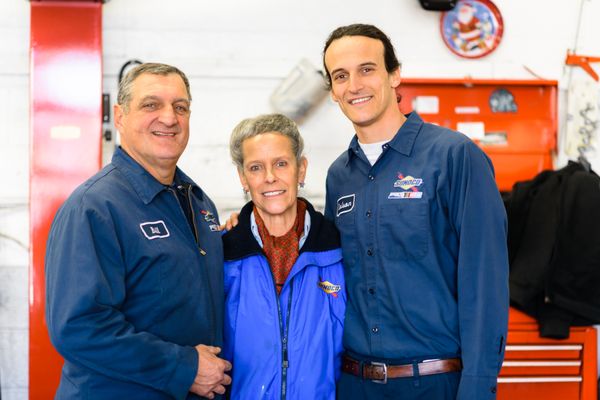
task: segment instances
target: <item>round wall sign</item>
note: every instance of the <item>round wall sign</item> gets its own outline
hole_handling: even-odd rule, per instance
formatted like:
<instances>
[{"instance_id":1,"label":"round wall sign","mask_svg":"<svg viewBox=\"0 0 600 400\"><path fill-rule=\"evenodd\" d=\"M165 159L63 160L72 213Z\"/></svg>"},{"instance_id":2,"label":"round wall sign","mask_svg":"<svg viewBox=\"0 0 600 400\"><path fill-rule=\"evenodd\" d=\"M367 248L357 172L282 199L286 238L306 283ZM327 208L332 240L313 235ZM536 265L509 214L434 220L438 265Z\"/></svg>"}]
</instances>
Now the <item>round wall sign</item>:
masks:
<instances>
[{"instance_id":1,"label":"round wall sign","mask_svg":"<svg viewBox=\"0 0 600 400\"><path fill-rule=\"evenodd\" d=\"M503 32L503 21L499 10L491 0L459 0L453 10L442 13L440 23L441 34L445 44L450 50L461 57L470 58L477 58L482 57L492 52L499 44L501 40Z\"/></svg>"}]
</instances>

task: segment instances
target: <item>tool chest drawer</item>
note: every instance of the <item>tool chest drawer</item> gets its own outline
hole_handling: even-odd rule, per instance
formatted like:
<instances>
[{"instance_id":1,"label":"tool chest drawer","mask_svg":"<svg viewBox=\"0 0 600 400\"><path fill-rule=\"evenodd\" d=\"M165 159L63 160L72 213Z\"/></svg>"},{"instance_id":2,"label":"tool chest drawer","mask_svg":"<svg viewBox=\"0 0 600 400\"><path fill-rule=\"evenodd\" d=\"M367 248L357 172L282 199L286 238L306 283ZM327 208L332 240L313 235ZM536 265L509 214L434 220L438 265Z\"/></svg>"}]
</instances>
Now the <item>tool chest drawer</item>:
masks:
<instances>
[{"instance_id":1,"label":"tool chest drawer","mask_svg":"<svg viewBox=\"0 0 600 400\"><path fill-rule=\"evenodd\" d=\"M573 399L592 400L597 399L596 330L592 327L571 327L569 338L560 340L539 337L538 327L534 320L511 307L505 358L498 380L498 400L569 400Z\"/></svg>"}]
</instances>

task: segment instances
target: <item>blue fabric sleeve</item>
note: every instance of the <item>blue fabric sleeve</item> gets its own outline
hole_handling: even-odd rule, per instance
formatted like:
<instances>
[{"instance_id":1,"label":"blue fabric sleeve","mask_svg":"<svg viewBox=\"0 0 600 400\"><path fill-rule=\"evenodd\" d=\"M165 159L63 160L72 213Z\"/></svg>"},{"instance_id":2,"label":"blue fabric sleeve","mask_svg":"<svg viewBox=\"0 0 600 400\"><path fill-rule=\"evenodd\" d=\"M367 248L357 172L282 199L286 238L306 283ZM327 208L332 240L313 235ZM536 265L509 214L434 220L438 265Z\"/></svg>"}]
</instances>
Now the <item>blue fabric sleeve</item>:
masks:
<instances>
[{"instance_id":1,"label":"blue fabric sleeve","mask_svg":"<svg viewBox=\"0 0 600 400\"><path fill-rule=\"evenodd\" d=\"M509 301L508 286L507 224L506 213L494 180L493 167L485 154L473 143L468 141L454 151L450 164L451 174L449 212L460 242L457 270L458 305L461 351L464 367L458 393L458 400L475 399L495 399L497 375L503 362L505 339L507 331Z\"/></svg>"},{"instance_id":2,"label":"blue fabric sleeve","mask_svg":"<svg viewBox=\"0 0 600 400\"><path fill-rule=\"evenodd\" d=\"M226 318L224 322L225 326L224 333L224 339L221 356L225 359L233 363L233 358L235 350L235 340L236 323L239 298L232 299L231 296L236 296L237 292L231 289L235 285L240 286L240 269L242 261L240 260L236 260L234 261L224 263L224 283L225 309Z\"/></svg>"},{"instance_id":3,"label":"blue fabric sleeve","mask_svg":"<svg viewBox=\"0 0 600 400\"><path fill-rule=\"evenodd\" d=\"M326 180L326 194L324 214L325 218L331 221L333 221L335 216L334 210L334 206L333 202L330 197L332 192L331 191L329 185L330 187L329 180L329 171Z\"/></svg>"},{"instance_id":4,"label":"blue fabric sleeve","mask_svg":"<svg viewBox=\"0 0 600 400\"><path fill-rule=\"evenodd\" d=\"M126 267L122 258L124 242L116 236L114 222L107 211L102 213L88 206L83 202L69 201L58 213L52 226L47 245L46 264L46 316L51 342L65 359L108 377L147 386L166 393L177 399L185 399L196 375L198 366L198 355L194 347L176 345L144 331L136 331L121 310L126 300Z\"/></svg>"},{"instance_id":5,"label":"blue fabric sleeve","mask_svg":"<svg viewBox=\"0 0 600 400\"><path fill-rule=\"evenodd\" d=\"M324 273L325 280L328 280L342 286L342 290L337 293L337 297L332 296L328 296L328 300L330 304L330 309L332 313L332 327L333 331L332 336L334 338L333 342L334 370L336 382L338 381L341 375L342 357L344 351L342 342L345 313L347 298L346 286L344 278L343 264L339 261L336 265L325 270L331 277L328 276Z\"/></svg>"}]
</instances>

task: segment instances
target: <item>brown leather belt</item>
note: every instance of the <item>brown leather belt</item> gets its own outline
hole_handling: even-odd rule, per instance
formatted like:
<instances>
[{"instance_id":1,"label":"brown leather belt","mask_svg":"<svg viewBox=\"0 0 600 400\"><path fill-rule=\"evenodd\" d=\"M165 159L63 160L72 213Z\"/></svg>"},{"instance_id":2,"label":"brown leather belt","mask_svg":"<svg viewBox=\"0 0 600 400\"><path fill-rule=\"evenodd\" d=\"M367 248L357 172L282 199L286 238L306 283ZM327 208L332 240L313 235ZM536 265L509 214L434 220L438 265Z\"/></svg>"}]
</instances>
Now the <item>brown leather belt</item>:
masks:
<instances>
[{"instance_id":1,"label":"brown leather belt","mask_svg":"<svg viewBox=\"0 0 600 400\"><path fill-rule=\"evenodd\" d=\"M395 378L410 377L414 376L414 371L413 364L395 365L388 365L383 363L373 362L366 362L362 363L362 371L361 370L361 362L353 359L347 356L343 356L342 361L342 371L357 376L379 383L387 383L387 378ZM447 359L426 360L416 364L419 375L430 375L449 372L461 371L462 367L462 363L460 358Z\"/></svg>"}]
</instances>

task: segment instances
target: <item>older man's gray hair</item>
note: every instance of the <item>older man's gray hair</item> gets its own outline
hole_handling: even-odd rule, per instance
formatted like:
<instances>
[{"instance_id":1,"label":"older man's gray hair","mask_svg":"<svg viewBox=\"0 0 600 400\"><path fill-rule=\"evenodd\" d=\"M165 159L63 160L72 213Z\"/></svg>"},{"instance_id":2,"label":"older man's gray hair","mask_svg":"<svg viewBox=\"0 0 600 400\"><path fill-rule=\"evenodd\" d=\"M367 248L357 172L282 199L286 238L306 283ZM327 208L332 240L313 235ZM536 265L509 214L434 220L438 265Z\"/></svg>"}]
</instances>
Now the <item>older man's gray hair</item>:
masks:
<instances>
[{"instance_id":1,"label":"older man's gray hair","mask_svg":"<svg viewBox=\"0 0 600 400\"><path fill-rule=\"evenodd\" d=\"M130 70L122 79L119 84L119 89L117 99L117 104L121 105L125 113L129 113L129 108L132 96L132 90L134 81L141 75L145 73L166 76L172 74L176 74L181 77L185 85L189 101L192 99L190 89L189 81L186 75L182 71L175 67L170 65L158 63L143 63Z\"/></svg>"}]
</instances>

